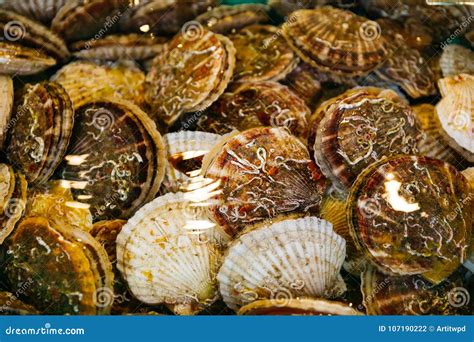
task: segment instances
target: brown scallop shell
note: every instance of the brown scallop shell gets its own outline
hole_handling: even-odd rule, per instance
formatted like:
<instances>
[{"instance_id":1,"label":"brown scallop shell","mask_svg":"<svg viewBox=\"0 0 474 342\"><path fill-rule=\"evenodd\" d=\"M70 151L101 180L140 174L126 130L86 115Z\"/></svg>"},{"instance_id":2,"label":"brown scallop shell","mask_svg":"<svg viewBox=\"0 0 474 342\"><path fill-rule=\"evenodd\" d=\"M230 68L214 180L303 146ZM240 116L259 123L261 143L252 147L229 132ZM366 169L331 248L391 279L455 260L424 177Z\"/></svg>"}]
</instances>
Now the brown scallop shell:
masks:
<instances>
[{"instance_id":1,"label":"brown scallop shell","mask_svg":"<svg viewBox=\"0 0 474 342\"><path fill-rule=\"evenodd\" d=\"M413 154L417 152L417 145L421 138L422 134L412 109L393 91L384 89L366 87L368 88L355 88L346 92L340 96L327 101L318 109L318 116L321 120L317 128L314 147L316 161L325 175L332 180L335 186L342 191L346 191L351 185L359 173L372 163L385 157L400 154Z\"/></svg>"},{"instance_id":2,"label":"brown scallop shell","mask_svg":"<svg viewBox=\"0 0 474 342\"><path fill-rule=\"evenodd\" d=\"M223 93L232 76L235 63L235 50L231 41L225 37L203 29L198 35L191 34L188 30L177 35L168 43L166 52L158 55L153 61L152 67L146 78L146 99L156 120L162 121L170 126L182 113L205 109Z\"/></svg>"},{"instance_id":3,"label":"brown scallop shell","mask_svg":"<svg viewBox=\"0 0 474 342\"><path fill-rule=\"evenodd\" d=\"M384 273L398 275L421 275L436 285L446 278L467 259L471 236L472 214L474 203L468 182L464 176L451 165L432 158L417 156L398 156L384 159L373 164L361 173L352 187L348 201L347 216L352 235L359 249Z\"/></svg>"},{"instance_id":4,"label":"brown scallop shell","mask_svg":"<svg viewBox=\"0 0 474 342\"><path fill-rule=\"evenodd\" d=\"M62 160L69 142L72 132L74 111L68 95L64 89L59 83L46 81L35 85L27 84L17 95L12 120L13 124L9 131L9 137L6 150L8 158L13 165L24 173L29 183L40 184L47 181Z\"/></svg>"},{"instance_id":5,"label":"brown scallop shell","mask_svg":"<svg viewBox=\"0 0 474 342\"><path fill-rule=\"evenodd\" d=\"M196 21L208 29L216 33L226 34L234 32L249 25L267 23L270 19L267 6L260 4L242 4L233 6L223 5L216 7L211 10L200 15L196 19Z\"/></svg>"},{"instance_id":6,"label":"brown scallop shell","mask_svg":"<svg viewBox=\"0 0 474 342\"><path fill-rule=\"evenodd\" d=\"M315 106L317 101L321 94L322 90L319 74L310 66L307 63L301 62L288 75L281 82L286 85L305 102L307 106L312 110Z\"/></svg>"},{"instance_id":7,"label":"brown scallop shell","mask_svg":"<svg viewBox=\"0 0 474 342\"><path fill-rule=\"evenodd\" d=\"M10 10L27 17L32 18L46 25L48 25L57 13L61 7L65 5L68 0L4 0L3 4L3 8Z\"/></svg>"},{"instance_id":8,"label":"brown scallop shell","mask_svg":"<svg viewBox=\"0 0 474 342\"><path fill-rule=\"evenodd\" d=\"M219 134L224 134L236 130L243 131L247 129L261 126L284 127L288 128L291 133L305 140L307 133L307 119L311 113L302 100L285 86L275 82L250 82L235 86L231 93L225 93L209 108L201 115L197 121L197 129Z\"/></svg>"},{"instance_id":9,"label":"brown scallop shell","mask_svg":"<svg viewBox=\"0 0 474 342\"><path fill-rule=\"evenodd\" d=\"M214 220L225 230L228 235L233 236L242 230L246 225L253 224L290 212L297 213L307 212L313 210L317 211L327 185L325 180L314 163L310 159L306 147L295 137L282 128L259 127L248 130L241 133L228 136L219 143L214 150L208 153L204 159L202 168L203 176L214 180L219 186L215 196L215 201L209 208L210 213Z\"/></svg>"},{"instance_id":10,"label":"brown scallop shell","mask_svg":"<svg viewBox=\"0 0 474 342\"><path fill-rule=\"evenodd\" d=\"M3 148L3 144L8 130L11 124L10 120L13 107L14 98L13 81L11 77L7 75L0 75L0 97L3 99L0 103L0 149Z\"/></svg>"},{"instance_id":11,"label":"brown scallop shell","mask_svg":"<svg viewBox=\"0 0 474 342\"><path fill-rule=\"evenodd\" d=\"M60 171L61 178L69 183L76 200L89 205L95 220L114 218L128 218L141 206L155 197L164 175L166 159L165 152L161 136L157 130L155 125L147 115L132 103L113 99L104 99L85 104L76 111L76 121L70 146Z\"/></svg>"},{"instance_id":12,"label":"brown scallop shell","mask_svg":"<svg viewBox=\"0 0 474 342\"><path fill-rule=\"evenodd\" d=\"M0 73L13 76L20 75L32 75L43 71L55 65L56 63L55 59L48 56L34 49L15 44L3 42L0 42L0 55L1 59L0 64Z\"/></svg>"},{"instance_id":13,"label":"brown scallop shell","mask_svg":"<svg viewBox=\"0 0 474 342\"><path fill-rule=\"evenodd\" d=\"M381 33L380 26L375 22L348 11L326 6L315 9L304 9L293 12L283 26L283 34L290 45L302 60L323 71L341 75L352 76L363 75L380 66L388 55L386 42Z\"/></svg>"},{"instance_id":14,"label":"brown scallop shell","mask_svg":"<svg viewBox=\"0 0 474 342\"><path fill-rule=\"evenodd\" d=\"M15 294L9 292L1 291L0 294L0 315L34 315L39 313L35 308L22 302Z\"/></svg>"}]
</instances>

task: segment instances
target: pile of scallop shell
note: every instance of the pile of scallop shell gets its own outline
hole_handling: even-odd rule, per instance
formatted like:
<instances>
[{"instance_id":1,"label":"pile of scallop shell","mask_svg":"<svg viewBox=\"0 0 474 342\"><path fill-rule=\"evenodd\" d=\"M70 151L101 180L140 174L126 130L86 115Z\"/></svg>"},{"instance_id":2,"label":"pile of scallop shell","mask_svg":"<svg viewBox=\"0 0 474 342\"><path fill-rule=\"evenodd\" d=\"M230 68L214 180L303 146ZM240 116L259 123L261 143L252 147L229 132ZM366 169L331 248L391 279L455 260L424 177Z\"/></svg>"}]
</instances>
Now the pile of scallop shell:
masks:
<instances>
[{"instance_id":1,"label":"pile of scallop shell","mask_svg":"<svg viewBox=\"0 0 474 342\"><path fill-rule=\"evenodd\" d=\"M423 0L271 0L266 4L231 5L215 0L62 0L4 0L0 8L0 151L0 314L98 314L383 315L474 314L474 238L473 234L474 184L474 55L472 41L474 5L430 6Z\"/></svg>"}]
</instances>

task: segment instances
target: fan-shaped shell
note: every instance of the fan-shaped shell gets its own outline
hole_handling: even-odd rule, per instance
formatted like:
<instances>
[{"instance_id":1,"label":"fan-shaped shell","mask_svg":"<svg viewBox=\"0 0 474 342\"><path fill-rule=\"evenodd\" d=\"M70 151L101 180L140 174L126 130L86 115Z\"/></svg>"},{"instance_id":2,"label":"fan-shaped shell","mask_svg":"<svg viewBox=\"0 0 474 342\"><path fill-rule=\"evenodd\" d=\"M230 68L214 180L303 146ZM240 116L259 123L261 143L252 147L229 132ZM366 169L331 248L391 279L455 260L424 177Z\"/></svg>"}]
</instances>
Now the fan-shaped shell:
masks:
<instances>
[{"instance_id":1,"label":"fan-shaped shell","mask_svg":"<svg viewBox=\"0 0 474 342\"><path fill-rule=\"evenodd\" d=\"M381 65L387 56L386 42L381 33L380 27L377 23L356 15L351 12L326 6L318 9L305 9L294 11L283 26L283 33L291 47L304 61L323 71L350 76L362 75L367 73Z\"/></svg>"},{"instance_id":2,"label":"fan-shaped shell","mask_svg":"<svg viewBox=\"0 0 474 342\"><path fill-rule=\"evenodd\" d=\"M408 156L399 156L385 159L373 164L361 173L354 184L349 195L347 214L351 233L359 249L384 273L399 275L421 275L435 284L441 282L466 260L471 238L471 232L473 203L468 182L462 174L449 164L428 157Z\"/></svg>"},{"instance_id":3,"label":"fan-shaped shell","mask_svg":"<svg viewBox=\"0 0 474 342\"><path fill-rule=\"evenodd\" d=\"M454 45L449 45L444 48L439 62L444 77L449 77L456 76L460 74L474 74L474 52L460 45L452 44Z\"/></svg>"},{"instance_id":4,"label":"fan-shaped shell","mask_svg":"<svg viewBox=\"0 0 474 342\"><path fill-rule=\"evenodd\" d=\"M289 134L285 129L260 127L248 130L225 138L217 145L215 149L206 155L203 164L203 176L214 180L220 184L219 190L214 197L215 201L209 208L210 213L216 221L231 237L240 231L247 225L251 224L286 213L300 213L318 209L323 194L327 185L319 170L310 159L306 147L295 137Z\"/></svg>"},{"instance_id":5,"label":"fan-shaped shell","mask_svg":"<svg viewBox=\"0 0 474 342\"><path fill-rule=\"evenodd\" d=\"M411 108L393 91L384 89L368 88L355 88L322 104L317 111L321 121L317 127L314 148L316 161L325 175L332 180L335 186L344 192L349 188L359 173L372 163L385 157L401 154L412 154L417 152L417 145L422 136L417 120Z\"/></svg>"},{"instance_id":6,"label":"fan-shaped shell","mask_svg":"<svg viewBox=\"0 0 474 342\"><path fill-rule=\"evenodd\" d=\"M228 306L235 310L242 306L259 299L278 299L282 300L305 296L316 297L336 295L341 280L339 274L345 255L345 240L332 230L332 226L329 222L313 217L307 217L294 220L285 220L269 225L265 225L242 235L231 243L217 277L219 283L221 295Z\"/></svg>"},{"instance_id":7,"label":"fan-shaped shell","mask_svg":"<svg viewBox=\"0 0 474 342\"><path fill-rule=\"evenodd\" d=\"M16 75L30 75L38 73L47 69L55 65L56 61L52 58L35 49L25 47L20 45L3 42L0 42L0 72L3 74L15 76Z\"/></svg>"},{"instance_id":8,"label":"fan-shaped shell","mask_svg":"<svg viewBox=\"0 0 474 342\"><path fill-rule=\"evenodd\" d=\"M12 77L5 75L0 75L0 95L2 99L0 103L0 148L3 148L3 145L7 131L10 127L11 124L10 119L12 111L14 99L13 82Z\"/></svg>"},{"instance_id":9,"label":"fan-shaped shell","mask_svg":"<svg viewBox=\"0 0 474 342\"><path fill-rule=\"evenodd\" d=\"M153 61L152 67L146 78L146 99L152 109L152 114L167 124L172 124L184 112L195 111L205 109L223 93L232 76L235 63L235 50L231 41L226 37L204 30L197 33L189 29L175 36L167 45L167 51L157 56Z\"/></svg>"},{"instance_id":10,"label":"fan-shaped shell","mask_svg":"<svg viewBox=\"0 0 474 342\"><path fill-rule=\"evenodd\" d=\"M169 194L157 198L139 210L125 225L117 238L117 265L133 294L141 301L152 304L165 303L177 314L189 314L196 313L214 302L217 297L217 283L215 278L220 260L220 253L215 231L215 224L207 220L205 211L202 203L192 201L183 193Z\"/></svg>"},{"instance_id":11,"label":"fan-shaped shell","mask_svg":"<svg viewBox=\"0 0 474 342\"><path fill-rule=\"evenodd\" d=\"M436 114L442 128L440 131L448 144L470 162L474 162L474 128L473 124L474 120L474 75L462 74L454 77L443 78L437 82L443 99L436 105Z\"/></svg>"},{"instance_id":12,"label":"fan-shaped shell","mask_svg":"<svg viewBox=\"0 0 474 342\"><path fill-rule=\"evenodd\" d=\"M112 99L106 99L88 103L76 110L76 122L70 146L59 174L72 189L75 199L90 206L91 212L96 220L111 218L128 218L141 206L154 198L163 179L166 161L165 150L161 136L150 118L136 106L129 102Z\"/></svg>"},{"instance_id":13,"label":"fan-shaped shell","mask_svg":"<svg viewBox=\"0 0 474 342\"><path fill-rule=\"evenodd\" d=\"M207 183L200 175L203 158L217 143L221 139L220 135L209 133L194 131L181 131L176 133L169 133L164 136L164 139L167 150L167 163L164 180L162 186L166 192L190 191L200 187L199 185L205 186Z\"/></svg>"},{"instance_id":14,"label":"fan-shaped shell","mask_svg":"<svg viewBox=\"0 0 474 342\"><path fill-rule=\"evenodd\" d=\"M62 6L66 4L68 0L4 0L3 5L4 8L13 11L29 18L32 18L44 24L49 24L54 17Z\"/></svg>"},{"instance_id":15,"label":"fan-shaped shell","mask_svg":"<svg viewBox=\"0 0 474 342\"><path fill-rule=\"evenodd\" d=\"M320 78L317 72L310 66L306 63L300 62L296 68L290 73L286 77L282 82L282 83L286 85L296 94L303 100L310 109L314 109L316 102L321 94L322 90Z\"/></svg>"}]
</instances>

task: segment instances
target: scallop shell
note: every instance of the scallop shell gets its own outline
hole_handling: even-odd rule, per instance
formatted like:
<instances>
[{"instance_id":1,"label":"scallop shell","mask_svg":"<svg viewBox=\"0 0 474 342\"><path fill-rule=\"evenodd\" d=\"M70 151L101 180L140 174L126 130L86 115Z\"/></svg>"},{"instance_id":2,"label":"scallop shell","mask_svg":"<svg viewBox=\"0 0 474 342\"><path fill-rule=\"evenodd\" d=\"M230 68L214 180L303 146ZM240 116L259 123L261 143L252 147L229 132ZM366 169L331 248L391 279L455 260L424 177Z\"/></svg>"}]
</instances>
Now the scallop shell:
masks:
<instances>
[{"instance_id":1,"label":"scallop shell","mask_svg":"<svg viewBox=\"0 0 474 342\"><path fill-rule=\"evenodd\" d=\"M95 220L114 218L128 218L141 206L154 198L163 179L166 161L164 143L155 125L145 113L131 103L114 99L105 99L87 103L76 111L76 122L73 135L69 149L59 173L72 190L75 199L89 205Z\"/></svg>"},{"instance_id":2,"label":"scallop shell","mask_svg":"<svg viewBox=\"0 0 474 342\"><path fill-rule=\"evenodd\" d=\"M435 107L430 104L421 104L412 107L424 134L423 138L418 145L419 153L421 155L442 160L456 166L456 165L463 164L463 158L445 142L439 131L439 124L438 124L435 112Z\"/></svg>"},{"instance_id":3,"label":"scallop shell","mask_svg":"<svg viewBox=\"0 0 474 342\"><path fill-rule=\"evenodd\" d=\"M175 133L169 133L164 136L164 139L167 150L167 164L164 179L162 185L162 189L167 192L189 191L204 186L208 185L205 179L199 176L201 171L202 161L204 157L217 143L221 139L220 135L210 133L190 131L182 131Z\"/></svg>"},{"instance_id":4,"label":"scallop shell","mask_svg":"<svg viewBox=\"0 0 474 342\"><path fill-rule=\"evenodd\" d=\"M170 125L184 112L195 111L205 109L223 93L232 76L235 63L235 50L231 41L226 37L204 30L194 37L191 31L184 31L173 38L167 45L167 51L154 59L152 67L146 78L146 99L152 109L152 114L156 116L156 120L161 120Z\"/></svg>"},{"instance_id":5,"label":"scallop shell","mask_svg":"<svg viewBox=\"0 0 474 342\"><path fill-rule=\"evenodd\" d=\"M380 27L377 23L356 15L351 12L326 6L321 8L313 9L304 9L293 12L283 27L283 34L290 45L302 60L323 71L341 75L352 76L363 75L380 66L385 60L387 56L386 42L381 33Z\"/></svg>"},{"instance_id":6,"label":"scallop shell","mask_svg":"<svg viewBox=\"0 0 474 342\"><path fill-rule=\"evenodd\" d=\"M55 65L56 65L56 60L34 49L14 44L4 42L0 42L0 73L14 76L19 75L32 75L43 71Z\"/></svg>"},{"instance_id":7,"label":"scallop shell","mask_svg":"<svg viewBox=\"0 0 474 342\"><path fill-rule=\"evenodd\" d=\"M27 303L34 306L45 314L105 314L109 312L111 303L102 303L98 301L103 292L113 294L111 287L113 280L113 274L104 249L87 233L80 230L72 230L57 226L51 226L47 219L40 217L23 219L12 236L7 253L9 256L5 268L8 284L14 288L20 288L21 284L29 283L29 286L23 286L22 296Z\"/></svg>"},{"instance_id":8,"label":"scallop shell","mask_svg":"<svg viewBox=\"0 0 474 342\"><path fill-rule=\"evenodd\" d=\"M104 35L103 31L110 33L116 29L119 21L123 14L127 11L129 4L129 0L69 0L58 12L52 21L51 25L51 29L66 40L68 42L91 38L96 35L100 37Z\"/></svg>"},{"instance_id":9,"label":"scallop shell","mask_svg":"<svg viewBox=\"0 0 474 342\"><path fill-rule=\"evenodd\" d=\"M192 201L183 193L170 194L157 198L139 210L125 225L117 238L117 265L133 294L143 302L151 304L165 303L177 314L194 314L211 304L218 298L216 276L220 260L220 253L218 243L215 239L215 225L206 219L206 213L202 203Z\"/></svg>"},{"instance_id":10,"label":"scallop shell","mask_svg":"<svg viewBox=\"0 0 474 342\"><path fill-rule=\"evenodd\" d=\"M443 48L443 52L440 59L440 66L442 70L444 77L449 77L456 76L460 74L474 74L474 52L460 45L449 45Z\"/></svg>"},{"instance_id":11,"label":"scallop shell","mask_svg":"<svg viewBox=\"0 0 474 342\"><path fill-rule=\"evenodd\" d=\"M9 292L1 291L0 294L0 315L34 315L40 313L33 307L24 303L20 300L19 300L17 296Z\"/></svg>"},{"instance_id":12,"label":"scallop shell","mask_svg":"<svg viewBox=\"0 0 474 342\"><path fill-rule=\"evenodd\" d=\"M144 84L145 76L143 72L136 67L122 64L100 65L91 62L83 61L68 63L56 73L51 79L61 84L67 91L73 103L75 109L88 102L95 99L112 96L121 99L133 102L140 107L144 107Z\"/></svg>"},{"instance_id":13,"label":"scallop shell","mask_svg":"<svg viewBox=\"0 0 474 342\"><path fill-rule=\"evenodd\" d=\"M52 31L40 24L23 16L10 11L0 9L0 31L4 41L10 42L35 49L36 49L39 54L53 57L58 61L64 61L68 59L70 54L64 41Z\"/></svg>"},{"instance_id":14,"label":"scallop shell","mask_svg":"<svg viewBox=\"0 0 474 342\"><path fill-rule=\"evenodd\" d=\"M294 220L285 220L269 225L265 225L244 234L231 243L217 277L223 299L230 308L235 310L251 302L261 299L276 299L282 301L304 296L315 297L336 295L342 280L339 274L345 255L345 240L332 230L332 226L329 222L313 217L307 217Z\"/></svg>"},{"instance_id":15,"label":"scallop shell","mask_svg":"<svg viewBox=\"0 0 474 342\"><path fill-rule=\"evenodd\" d=\"M72 54L78 58L97 60L116 61L122 59L131 59L137 61L146 60L154 57L159 53L165 52L165 38L134 34L128 34L126 35L109 35L100 39L93 39L77 42L71 45L71 50L76 51Z\"/></svg>"},{"instance_id":16,"label":"scallop shell","mask_svg":"<svg viewBox=\"0 0 474 342\"><path fill-rule=\"evenodd\" d=\"M204 159L202 168L204 177L215 180L220 186L219 190L214 197L215 201L209 208L210 214L214 220L232 237L247 225L252 224L287 213L303 213L312 210L317 211L327 184L316 166L310 159L306 147L295 137L289 134L285 129L260 127L248 130L238 134L231 135L223 139Z\"/></svg>"},{"instance_id":17,"label":"scallop shell","mask_svg":"<svg viewBox=\"0 0 474 342\"><path fill-rule=\"evenodd\" d=\"M372 163L385 157L400 154L412 154L417 152L417 145L422 136L417 120L411 108L393 91L384 89L366 87L368 88L355 88L346 92L340 96L329 100L319 107L317 115L322 118L317 128L314 147L316 163L320 166L323 173L333 181L334 186L343 191L347 191L359 173Z\"/></svg>"},{"instance_id":18,"label":"scallop shell","mask_svg":"<svg viewBox=\"0 0 474 342\"><path fill-rule=\"evenodd\" d=\"M288 129L293 134L304 139L307 134L307 119L310 115L310 110L300 98L285 86L275 82L248 82L229 89L230 93L225 93L210 107L203 113L199 117L196 121L198 129L220 134L228 133L235 130L243 131L247 129L261 126L284 127ZM185 116L184 122L187 121Z\"/></svg>"},{"instance_id":19,"label":"scallop shell","mask_svg":"<svg viewBox=\"0 0 474 342\"><path fill-rule=\"evenodd\" d=\"M10 10L27 17L32 18L46 25L50 23L61 7L67 3L67 0L20 0L22 1L14 0L4 0L3 4L3 8Z\"/></svg>"},{"instance_id":20,"label":"scallop shell","mask_svg":"<svg viewBox=\"0 0 474 342\"><path fill-rule=\"evenodd\" d=\"M361 289L364 296L364 305L367 309L367 313L371 315L454 315L463 313L467 315L467 307L462 307L454 302L453 298L460 289L463 289L463 284L459 275L454 275L447 280L437 285L433 285L419 276L409 276L395 277L387 276L379 272L373 267L369 267L362 275L362 284Z\"/></svg>"},{"instance_id":21,"label":"scallop shell","mask_svg":"<svg viewBox=\"0 0 474 342\"><path fill-rule=\"evenodd\" d=\"M196 21L208 29L216 33L226 34L235 32L244 27L256 24L269 22L270 18L267 12L269 8L267 6L260 4L241 4L232 6L222 5L214 8L200 15L196 19Z\"/></svg>"},{"instance_id":22,"label":"scallop shell","mask_svg":"<svg viewBox=\"0 0 474 342\"><path fill-rule=\"evenodd\" d=\"M33 85L27 84L18 95L15 104L14 112L11 120L13 124L8 133L9 137L7 143L7 157L14 166L25 174L29 183L40 184L47 181L63 158L72 133L74 111L68 95L64 89L57 82L44 82Z\"/></svg>"},{"instance_id":23,"label":"scallop shell","mask_svg":"<svg viewBox=\"0 0 474 342\"><path fill-rule=\"evenodd\" d=\"M443 98L436 106L436 114L442 128L440 131L448 144L470 162L474 162L474 140L473 136L474 106L474 75L462 74L457 76L440 79L438 85Z\"/></svg>"},{"instance_id":24,"label":"scallop shell","mask_svg":"<svg viewBox=\"0 0 474 342\"><path fill-rule=\"evenodd\" d=\"M2 149L6 134L11 124L10 119L13 107L14 98L13 81L11 77L6 75L0 75L0 97L3 99L0 103L0 149Z\"/></svg>"},{"instance_id":25,"label":"scallop shell","mask_svg":"<svg viewBox=\"0 0 474 342\"><path fill-rule=\"evenodd\" d=\"M311 109L315 108L316 103L320 96L322 91L322 87L318 73L310 66L306 63L300 62L296 68L290 73L286 77L282 82L286 86L303 100L304 100L307 106Z\"/></svg>"},{"instance_id":26,"label":"scallop shell","mask_svg":"<svg viewBox=\"0 0 474 342\"><path fill-rule=\"evenodd\" d=\"M302 315L314 316L341 315L345 316L350 315L362 315L357 311L355 310L347 304L335 301L331 301L324 299L317 299L303 298L301 299L289 299L284 301L277 299L271 299L259 300L246 305L241 308L238 313L240 315Z\"/></svg>"},{"instance_id":27,"label":"scallop shell","mask_svg":"<svg viewBox=\"0 0 474 342\"><path fill-rule=\"evenodd\" d=\"M267 81L271 80L277 81L282 79L297 66L298 59L279 32L278 27L267 25L253 25L244 28L229 36L236 50L236 66L234 72L234 81L246 82Z\"/></svg>"},{"instance_id":28,"label":"scallop shell","mask_svg":"<svg viewBox=\"0 0 474 342\"><path fill-rule=\"evenodd\" d=\"M433 43L433 32L427 27L423 25L415 18L407 18L400 22L400 21L384 18L376 19L383 31L388 33L392 38L397 36L397 40L401 39L404 44L401 48L415 49L421 52L429 50ZM394 42L390 40L389 42Z\"/></svg>"},{"instance_id":29,"label":"scallop shell","mask_svg":"<svg viewBox=\"0 0 474 342\"><path fill-rule=\"evenodd\" d=\"M398 156L384 159L371 165L359 175L351 190L348 201L347 216L352 235L358 248L384 273L398 275L421 275L436 285L446 278L466 260L470 242L471 232L473 203L468 182L463 175L452 166L439 160L418 156Z\"/></svg>"}]
</instances>

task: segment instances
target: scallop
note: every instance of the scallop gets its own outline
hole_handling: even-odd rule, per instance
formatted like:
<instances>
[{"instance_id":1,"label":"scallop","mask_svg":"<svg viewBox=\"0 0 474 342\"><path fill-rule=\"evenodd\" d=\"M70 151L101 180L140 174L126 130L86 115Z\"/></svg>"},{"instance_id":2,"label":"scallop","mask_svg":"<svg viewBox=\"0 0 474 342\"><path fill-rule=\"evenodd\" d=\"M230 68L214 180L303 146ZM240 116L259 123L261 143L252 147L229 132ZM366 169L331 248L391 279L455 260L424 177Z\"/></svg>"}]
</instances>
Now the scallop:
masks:
<instances>
[{"instance_id":1,"label":"scallop","mask_svg":"<svg viewBox=\"0 0 474 342\"><path fill-rule=\"evenodd\" d=\"M218 234L213 223L206 218L205 203L196 201L182 193L169 194L157 198L140 209L127 223L117 237L117 265L133 294L141 301L150 304L166 304L174 313L184 315L195 314L212 304L218 297L216 276L221 257L220 242L217 238Z\"/></svg>"},{"instance_id":2,"label":"scallop","mask_svg":"<svg viewBox=\"0 0 474 342\"><path fill-rule=\"evenodd\" d=\"M16 0L4 0L3 5L4 8L10 10L27 17L32 18L46 25L50 23L61 7L63 7L67 2L67 0L24 0L20 1Z\"/></svg>"},{"instance_id":3,"label":"scallop","mask_svg":"<svg viewBox=\"0 0 474 342\"><path fill-rule=\"evenodd\" d=\"M209 208L210 214L229 236L234 236L246 226L252 224L287 213L303 213L312 211L317 212L324 192L327 186L326 181L316 166L310 159L306 147L295 137L282 128L276 128L258 127L223 138L215 148L205 156L203 163L202 172L204 177L214 180L219 186L216 192L212 194L213 203Z\"/></svg>"},{"instance_id":4,"label":"scallop","mask_svg":"<svg viewBox=\"0 0 474 342\"><path fill-rule=\"evenodd\" d=\"M439 62L444 77L449 77L456 76L460 74L474 74L474 54L471 50L460 45L452 44L454 45L449 45L444 48Z\"/></svg>"},{"instance_id":5,"label":"scallop","mask_svg":"<svg viewBox=\"0 0 474 342\"><path fill-rule=\"evenodd\" d=\"M230 308L236 310L249 303L263 299L275 299L283 303L287 300L302 297L324 297L337 295L345 291L345 286L339 274L345 255L345 240L334 232L331 224L326 221L313 217L292 220L284 220L271 224L264 224L239 236L236 240L232 242L227 251L222 265L217 276L222 297Z\"/></svg>"},{"instance_id":6,"label":"scallop","mask_svg":"<svg viewBox=\"0 0 474 342\"><path fill-rule=\"evenodd\" d=\"M310 66L306 63L300 62L291 73L288 74L281 82L287 86L292 91L302 99L310 109L314 109L318 100L322 93L322 87L320 77L316 71Z\"/></svg>"},{"instance_id":7,"label":"scallop","mask_svg":"<svg viewBox=\"0 0 474 342\"><path fill-rule=\"evenodd\" d=\"M3 146L7 132L11 124L10 120L12 112L14 99L13 81L11 77L7 75L0 75L0 95L2 99L0 103L0 148L3 148Z\"/></svg>"},{"instance_id":8,"label":"scallop","mask_svg":"<svg viewBox=\"0 0 474 342\"><path fill-rule=\"evenodd\" d=\"M57 64L56 63L55 59L46 55L38 50L11 43L4 42L0 42L0 70L1 74L14 76L19 75L30 75L39 73L46 70L51 67Z\"/></svg>"},{"instance_id":9,"label":"scallop","mask_svg":"<svg viewBox=\"0 0 474 342\"><path fill-rule=\"evenodd\" d=\"M283 26L283 33L288 42L301 59L314 67L326 72L349 76L364 75L380 66L385 60L388 54L386 41L381 34L380 26L375 22L359 16L349 11L327 6L315 9L303 9L293 12Z\"/></svg>"},{"instance_id":10,"label":"scallop","mask_svg":"<svg viewBox=\"0 0 474 342\"><path fill-rule=\"evenodd\" d=\"M64 162L58 172L65 184L70 187L76 200L90 207L94 220L100 220L112 218L129 218L141 206L154 198L157 193L163 178L166 164L165 149L162 139L154 123L147 115L132 103L109 98L92 102L85 104L76 111L76 122L71 142Z\"/></svg>"},{"instance_id":11,"label":"scallop","mask_svg":"<svg viewBox=\"0 0 474 342\"><path fill-rule=\"evenodd\" d=\"M357 246L374 265L386 274L395 275L420 275L434 284L438 284L456 270L467 258L470 246L473 204L472 197L467 179L451 165L436 159L420 156L397 156L383 159L371 165L360 174L351 189L348 201L347 216L352 235Z\"/></svg>"}]
</instances>

